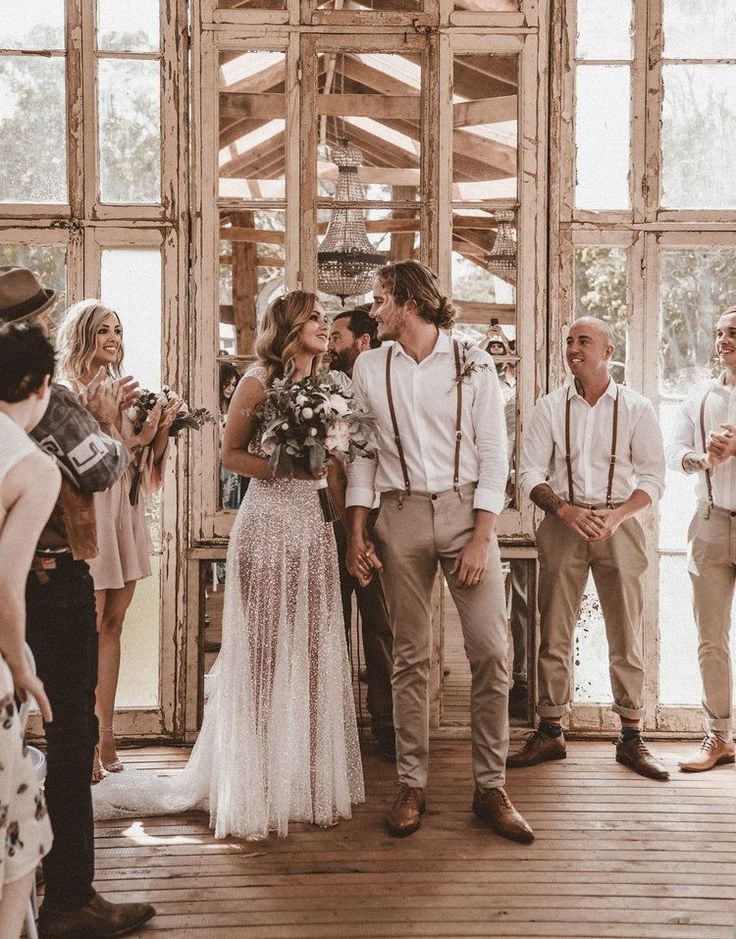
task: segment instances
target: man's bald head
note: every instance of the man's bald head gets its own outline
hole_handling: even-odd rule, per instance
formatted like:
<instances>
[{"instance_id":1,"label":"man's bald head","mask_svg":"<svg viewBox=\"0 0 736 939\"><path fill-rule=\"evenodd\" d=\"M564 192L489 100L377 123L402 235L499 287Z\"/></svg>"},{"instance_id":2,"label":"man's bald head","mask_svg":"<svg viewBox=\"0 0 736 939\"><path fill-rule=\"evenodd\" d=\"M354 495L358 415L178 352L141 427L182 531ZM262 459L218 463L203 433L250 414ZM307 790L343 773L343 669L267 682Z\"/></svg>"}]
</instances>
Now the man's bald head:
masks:
<instances>
[{"instance_id":1,"label":"man's bald head","mask_svg":"<svg viewBox=\"0 0 736 939\"><path fill-rule=\"evenodd\" d=\"M570 329L570 334L574 329L579 335L580 331L595 331L604 338L607 345L615 349L615 341L613 331L610 325L602 319L592 316L584 316L576 319L573 323Z\"/></svg>"}]
</instances>

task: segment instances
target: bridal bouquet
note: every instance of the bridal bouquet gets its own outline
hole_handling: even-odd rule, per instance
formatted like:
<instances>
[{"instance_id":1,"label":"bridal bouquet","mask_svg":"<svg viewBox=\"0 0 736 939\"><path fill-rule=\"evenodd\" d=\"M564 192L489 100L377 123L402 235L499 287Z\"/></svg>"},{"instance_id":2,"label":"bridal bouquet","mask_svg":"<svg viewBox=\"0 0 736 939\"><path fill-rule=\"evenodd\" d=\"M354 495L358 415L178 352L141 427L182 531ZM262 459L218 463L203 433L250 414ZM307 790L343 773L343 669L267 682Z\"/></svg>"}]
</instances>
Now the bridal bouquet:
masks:
<instances>
[{"instance_id":1,"label":"bridal bouquet","mask_svg":"<svg viewBox=\"0 0 736 939\"><path fill-rule=\"evenodd\" d=\"M375 458L376 444L373 416L358 407L350 390L339 373L328 372L317 376L309 376L295 383L287 378L274 381L257 413L262 429L261 447L268 456L271 472L275 474L278 468L288 477L299 467L318 477L333 458L347 464L359 456ZM326 480L320 478L317 483L325 521L334 521L336 513L326 490Z\"/></svg>"},{"instance_id":2,"label":"bridal bouquet","mask_svg":"<svg viewBox=\"0 0 736 939\"><path fill-rule=\"evenodd\" d=\"M156 393L142 388L137 399L129 410L129 416L134 426L134 433L139 433L150 412L159 402L164 409L175 396L170 388L164 384L160 393ZM204 424L214 422L214 416L205 408L190 410L188 405L182 401L181 407L169 429L169 437L176 437L184 429L201 429Z\"/></svg>"},{"instance_id":3,"label":"bridal bouquet","mask_svg":"<svg viewBox=\"0 0 736 939\"><path fill-rule=\"evenodd\" d=\"M137 399L128 410L128 416L132 423L134 433L138 435L148 416L155 406L160 403L164 409L176 396L168 385L164 385L159 393L141 388ZM180 408L168 430L168 437L177 437L183 429L200 429L206 424L215 420L211 413L205 408L190 410L188 405L182 400ZM143 451L137 456L133 469L133 474L129 494L131 505L137 505L142 477Z\"/></svg>"}]
</instances>

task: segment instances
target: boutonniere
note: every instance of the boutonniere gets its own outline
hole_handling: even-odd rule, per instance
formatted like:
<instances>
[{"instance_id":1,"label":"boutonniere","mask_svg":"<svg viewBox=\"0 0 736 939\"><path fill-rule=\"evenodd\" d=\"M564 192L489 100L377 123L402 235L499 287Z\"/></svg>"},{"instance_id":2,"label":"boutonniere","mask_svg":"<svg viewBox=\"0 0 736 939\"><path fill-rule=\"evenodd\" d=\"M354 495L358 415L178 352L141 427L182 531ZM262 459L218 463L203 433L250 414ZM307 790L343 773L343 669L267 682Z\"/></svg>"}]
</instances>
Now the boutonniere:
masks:
<instances>
[{"instance_id":1,"label":"boutonniere","mask_svg":"<svg viewBox=\"0 0 736 939\"><path fill-rule=\"evenodd\" d=\"M468 359L468 354L471 349L476 348L473 344L468 341L464 341L460 343L460 369L455 378L455 383L469 383L474 373L488 369L492 366L486 362L472 361Z\"/></svg>"}]
</instances>

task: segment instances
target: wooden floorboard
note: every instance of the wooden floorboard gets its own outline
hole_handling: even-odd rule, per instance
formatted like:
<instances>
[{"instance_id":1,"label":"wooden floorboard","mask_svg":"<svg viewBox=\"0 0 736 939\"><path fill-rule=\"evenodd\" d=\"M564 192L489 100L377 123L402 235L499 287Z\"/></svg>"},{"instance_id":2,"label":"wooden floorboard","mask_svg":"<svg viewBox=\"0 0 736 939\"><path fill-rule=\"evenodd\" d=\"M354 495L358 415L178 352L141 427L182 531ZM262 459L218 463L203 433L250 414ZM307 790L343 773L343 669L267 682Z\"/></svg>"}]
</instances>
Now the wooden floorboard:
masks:
<instances>
[{"instance_id":1,"label":"wooden floorboard","mask_svg":"<svg viewBox=\"0 0 736 939\"><path fill-rule=\"evenodd\" d=\"M644 939L734 939L734 888L736 884L736 830L734 823L735 768L727 765L701 777L679 774L675 763L693 743L658 743L655 748L672 770L669 783L648 782L615 762L610 741L571 742L568 760L509 774L507 792L535 829L537 838L532 846L513 845L490 832L471 815L470 745L467 741L433 740L427 812L420 831L407 840L392 839L385 831L382 818L395 789L393 767L378 760L371 745L365 749L366 803L355 808L353 819L328 832L294 824L288 838L254 842L214 839L203 813L97 824L97 889L113 900L154 902L159 914L139 935L149 937L248 937L252 939L330 937L564 937ZM160 746L124 752L127 773L148 770L177 773L187 758L187 750Z\"/></svg>"}]
</instances>

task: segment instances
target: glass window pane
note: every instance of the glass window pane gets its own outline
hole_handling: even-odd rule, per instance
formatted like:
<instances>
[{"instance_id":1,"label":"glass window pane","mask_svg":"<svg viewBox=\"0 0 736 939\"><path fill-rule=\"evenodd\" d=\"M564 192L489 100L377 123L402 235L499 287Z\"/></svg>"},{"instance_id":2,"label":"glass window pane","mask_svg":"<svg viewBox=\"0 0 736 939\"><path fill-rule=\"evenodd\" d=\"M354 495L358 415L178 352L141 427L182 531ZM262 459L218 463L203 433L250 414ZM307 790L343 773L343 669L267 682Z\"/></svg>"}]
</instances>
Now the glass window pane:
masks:
<instances>
[{"instance_id":1,"label":"glass window pane","mask_svg":"<svg viewBox=\"0 0 736 939\"><path fill-rule=\"evenodd\" d=\"M114 59L101 59L98 66L99 91L100 196L104 203L159 203L161 199L160 166L160 68L159 61Z\"/></svg>"},{"instance_id":2,"label":"glass window pane","mask_svg":"<svg viewBox=\"0 0 736 939\"><path fill-rule=\"evenodd\" d=\"M515 55L458 55L453 59L453 200L477 201L488 198L515 198L517 193L518 152L518 59Z\"/></svg>"},{"instance_id":3,"label":"glass window pane","mask_svg":"<svg viewBox=\"0 0 736 939\"><path fill-rule=\"evenodd\" d=\"M242 10L244 11L256 9L265 10L287 10L287 0L217 0L217 9L222 10Z\"/></svg>"},{"instance_id":4,"label":"glass window pane","mask_svg":"<svg viewBox=\"0 0 736 939\"><path fill-rule=\"evenodd\" d=\"M714 325L722 310L736 303L736 248L730 247L663 248L660 255L660 394L666 397L684 397L696 383L718 373L714 351Z\"/></svg>"},{"instance_id":5,"label":"glass window pane","mask_svg":"<svg viewBox=\"0 0 736 939\"><path fill-rule=\"evenodd\" d=\"M0 244L0 265L25 267L33 271L39 278L44 287L57 291L57 298L52 309L52 315L55 321L59 321L67 305L66 300L66 248L62 245L38 245Z\"/></svg>"},{"instance_id":6,"label":"glass window pane","mask_svg":"<svg viewBox=\"0 0 736 939\"><path fill-rule=\"evenodd\" d=\"M627 249L596 246L588 246L575 249L575 318L586 316L595 316L609 323L614 333L615 348L612 364L612 373L614 380L620 383L625 381L625 364L627 360Z\"/></svg>"},{"instance_id":7,"label":"glass window pane","mask_svg":"<svg viewBox=\"0 0 736 939\"><path fill-rule=\"evenodd\" d=\"M158 51L160 46L160 0L98 0L97 11L97 49L133 52L145 52Z\"/></svg>"},{"instance_id":8,"label":"glass window pane","mask_svg":"<svg viewBox=\"0 0 736 939\"><path fill-rule=\"evenodd\" d=\"M319 123L318 144L318 195L332 197L337 193L339 174L335 159L342 160L346 139L352 151L357 147L361 161L358 171L361 193L354 198L412 200L419 198L421 68L417 57L378 53L327 53L319 55L318 104Z\"/></svg>"},{"instance_id":9,"label":"glass window pane","mask_svg":"<svg viewBox=\"0 0 736 939\"><path fill-rule=\"evenodd\" d=\"M520 0L455 0L454 7L455 11L461 11L473 13L500 12L518 12L520 8Z\"/></svg>"},{"instance_id":10,"label":"glass window pane","mask_svg":"<svg viewBox=\"0 0 736 939\"><path fill-rule=\"evenodd\" d=\"M67 167L65 59L31 56L0 56L0 202L67 203Z\"/></svg>"},{"instance_id":11,"label":"glass window pane","mask_svg":"<svg viewBox=\"0 0 736 939\"><path fill-rule=\"evenodd\" d=\"M4 14L0 16L0 48L24 50L31 49L56 50L65 49L65 29L64 0L22 0L22 15L18 9L13 16L9 8L11 4L7 1L2 5Z\"/></svg>"},{"instance_id":12,"label":"glass window pane","mask_svg":"<svg viewBox=\"0 0 736 939\"><path fill-rule=\"evenodd\" d=\"M574 633L573 702L578 703L610 703L612 699L609 670L608 647L603 616L599 599L592 575L589 576Z\"/></svg>"},{"instance_id":13,"label":"glass window pane","mask_svg":"<svg viewBox=\"0 0 736 939\"><path fill-rule=\"evenodd\" d=\"M736 19L733 0L664 0L663 18L664 34L664 54L666 58L736 58Z\"/></svg>"},{"instance_id":14,"label":"glass window pane","mask_svg":"<svg viewBox=\"0 0 736 939\"><path fill-rule=\"evenodd\" d=\"M123 326L125 355L123 365L124 373L135 375L143 388L158 390L169 381L161 373L161 254L157 248L113 248L103 250L101 258L101 300L119 314ZM159 700L161 505L161 492L150 495L146 501L146 518L156 552L151 560L152 576L139 582L127 615L123 632L121 668L116 703L118 707L156 706Z\"/></svg>"},{"instance_id":15,"label":"glass window pane","mask_svg":"<svg viewBox=\"0 0 736 939\"><path fill-rule=\"evenodd\" d=\"M589 65L576 68L576 174L575 206L580 209L599 210L627 209L630 205L629 182L630 152L630 68L626 66L599 66Z\"/></svg>"},{"instance_id":16,"label":"glass window pane","mask_svg":"<svg viewBox=\"0 0 736 939\"><path fill-rule=\"evenodd\" d=\"M285 80L286 58L283 52L260 51L241 53L225 52L221 54L219 80L219 195L224 198L261 199L285 199Z\"/></svg>"},{"instance_id":17,"label":"glass window pane","mask_svg":"<svg viewBox=\"0 0 736 939\"><path fill-rule=\"evenodd\" d=\"M228 211L221 213L219 271L220 311L217 354L234 355L253 355L256 327L269 303L283 289L285 257L285 213L281 211Z\"/></svg>"},{"instance_id":18,"label":"glass window pane","mask_svg":"<svg viewBox=\"0 0 736 939\"><path fill-rule=\"evenodd\" d=\"M632 0L577 0L577 36L576 55L577 59L619 60L628 60L632 58Z\"/></svg>"},{"instance_id":19,"label":"glass window pane","mask_svg":"<svg viewBox=\"0 0 736 939\"><path fill-rule=\"evenodd\" d=\"M736 65L686 65L663 65L662 148L662 206L669 208L736 208L736 174L734 170L734 153L736 149Z\"/></svg>"},{"instance_id":20,"label":"glass window pane","mask_svg":"<svg viewBox=\"0 0 736 939\"><path fill-rule=\"evenodd\" d=\"M659 547L663 550L685 550L687 546L687 532L696 504L695 489L697 475L686 476L681 472L673 471L668 468L666 472L664 492L657 506L659 518ZM661 400L659 408L659 420L665 444L671 439L681 400Z\"/></svg>"},{"instance_id":21,"label":"glass window pane","mask_svg":"<svg viewBox=\"0 0 736 939\"><path fill-rule=\"evenodd\" d=\"M660 636L660 703L664 705L699 705L701 701L702 687L698 663L697 632L692 610L692 597L690 580L687 570L687 558L683 555L660 558L660 578L659 621L663 625ZM736 657L736 630L731 630L731 657ZM732 608L732 621L736 616L736 608ZM736 704L736 685L734 699Z\"/></svg>"}]
</instances>

